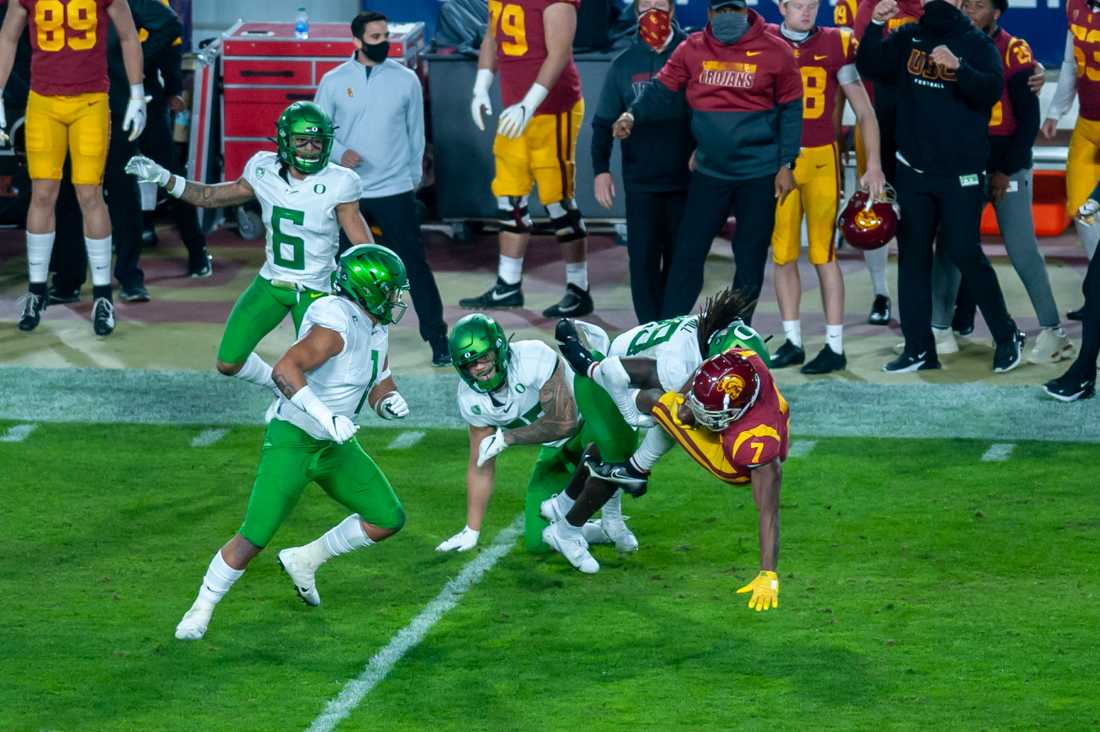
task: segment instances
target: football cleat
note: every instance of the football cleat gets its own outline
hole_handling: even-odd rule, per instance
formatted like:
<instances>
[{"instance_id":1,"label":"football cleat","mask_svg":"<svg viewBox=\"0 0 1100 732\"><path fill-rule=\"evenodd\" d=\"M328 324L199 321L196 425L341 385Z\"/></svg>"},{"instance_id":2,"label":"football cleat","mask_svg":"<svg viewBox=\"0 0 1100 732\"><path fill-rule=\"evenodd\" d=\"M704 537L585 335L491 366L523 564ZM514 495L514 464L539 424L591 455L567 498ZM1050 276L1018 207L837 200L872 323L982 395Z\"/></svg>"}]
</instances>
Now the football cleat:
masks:
<instances>
[{"instance_id":1,"label":"football cleat","mask_svg":"<svg viewBox=\"0 0 1100 732\"><path fill-rule=\"evenodd\" d=\"M891 318L891 301L889 297L885 295L876 295L873 301L868 317L868 323L874 325L888 325Z\"/></svg>"},{"instance_id":2,"label":"football cleat","mask_svg":"<svg viewBox=\"0 0 1100 732\"><path fill-rule=\"evenodd\" d=\"M1028 361L1035 364L1055 363L1063 359L1073 358L1077 350L1061 326L1053 328L1043 328L1040 332L1033 347L1028 356Z\"/></svg>"},{"instance_id":3,"label":"football cleat","mask_svg":"<svg viewBox=\"0 0 1100 732\"><path fill-rule=\"evenodd\" d=\"M776 369L805 363L805 352L803 348L795 345L788 340L786 340L771 357L771 368Z\"/></svg>"},{"instance_id":4,"label":"football cleat","mask_svg":"<svg viewBox=\"0 0 1100 732\"><path fill-rule=\"evenodd\" d=\"M585 464L591 476L614 483L622 488L626 492L636 498L645 494L647 490L649 473L637 470L629 459L626 463L598 463L594 461L586 461Z\"/></svg>"},{"instance_id":5,"label":"football cleat","mask_svg":"<svg viewBox=\"0 0 1100 732\"><path fill-rule=\"evenodd\" d=\"M889 373L907 373L922 370L933 370L942 368L937 357L925 351L918 354L912 354L904 352L897 358L883 366L882 371Z\"/></svg>"},{"instance_id":6,"label":"football cleat","mask_svg":"<svg viewBox=\"0 0 1100 732\"><path fill-rule=\"evenodd\" d=\"M96 335L103 336L111 334L115 327L116 323L113 304L110 300L104 297L100 297L95 300L93 306L93 328Z\"/></svg>"},{"instance_id":7,"label":"football cleat","mask_svg":"<svg viewBox=\"0 0 1100 732\"><path fill-rule=\"evenodd\" d=\"M599 565L589 552L587 546L578 528L575 536L568 536L565 522L558 522L546 527L543 532L543 539L545 543L563 555L572 566L583 573L593 574L599 571Z\"/></svg>"},{"instance_id":8,"label":"football cleat","mask_svg":"<svg viewBox=\"0 0 1100 732\"><path fill-rule=\"evenodd\" d=\"M143 286L137 286L132 288L122 288L119 294L120 299L124 302L129 303L138 303L149 302L151 298L147 289Z\"/></svg>"},{"instance_id":9,"label":"football cleat","mask_svg":"<svg viewBox=\"0 0 1100 732\"><path fill-rule=\"evenodd\" d=\"M963 337L971 335L974 332L976 311L972 308L965 308L957 306L952 320L951 327L957 335Z\"/></svg>"},{"instance_id":10,"label":"football cleat","mask_svg":"<svg viewBox=\"0 0 1100 732\"><path fill-rule=\"evenodd\" d=\"M611 544L612 542L610 538L604 530L602 526L602 520L588 520L581 528L582 536L587 544L591 545L596 544Z\"/></svg>"},{"instance_id":11,"label":"football cleat","mask_svg":"<svg viewBox=\"0 0 1100 732\"><path fill-rule=\"evenodd\" d=\"M524 306L524 298L522 290L522 282L514 284L508 284L498 277L493 287L476 297L460 299L459 307L480 310L511 308L516 308Z\"/></svg>"},{"instance_id":12,"label":"football cleat","mask_svg":"<svg viewBox=\"0 0 1100 732\"><path fill-rule=\"evenodd\" d=\"M811 375L816 375L827 374L836 371L845 370L847 363L845 353L836 353L827 344L810 362L806 364L800 369L801 373Z\"/></svg>"},{"instance_id":13,"label":"football cleat","mask_svg":"<svg viewBox=\"0 0 1100 732\"><path fill-rule=\"evenodd\" d=\"M1085 307L1084 306L1072 311L1068 311L1066 314L1067 319L1075 321L1083 321L1085 314Z\"/></svg>"},{"instance_id":14,"label":"football cleat","mask_svg":"<svg viewBox=\"0 0 1100 732\"><path fill-rule=\"evenodd\" d=\"M309 561L303 549L299 547L281 550L277 556L278 563L281 568L293 582L298 596L307 605L316 607L321 603L315 580L316 567Z\"/></svg>"},{"instance_id":15,"label":"football cleat","mask_svg":"<svg viewBox=\"0 0 1100 732\"><path fill-rule=\"evenodd\" d=\"M558 303L543 310L542 315L548 318L580 317L592 313L594 309L594 303L588 290L583 290L575 284L569 283L563 296Z\"/></svg>"},{"instance_id":16,"label":"football cleat","mask_svg":"<svg viewBox=\"0 0 1100 732\"><path fill-rule=\"evenodd\" d=\"M615 517L603 516L600 522L602 529L619 552L628 553L637 551L639 547L638 540L626 524L622 517Z\"/></svg>"},{"instance_id":17,"label":"football cleat","mask_svg":"<svg viewBox=\"0 0 1100 732\"><path fill-rule=\"evenodd\" d=\"M196 600L180 621L175 630L175 638L181 640L198 640L203 638L210 622L214 607Z\"/></svg>"},{"instance_id":18,"label":"football cleat","mask_svg":"<svg viewBox=\"0 0 1100 732\"><path fill-rule=\"evenodd\" d=\"M200 255L194 258L189 260L187 276L191 278L208 278L212 276L213 272L213 258L204 248Z\"/></svg>"},{"instance_id":19,"label":"football cleat","mask_svg":"<svg viewBox=\"0 0 1100 732\"><path fill-rule=\"evenodd\" d=\"M549 523L554 523L558 521L564 520L565 512L562 511L562 507L558 501L558 494L554 494L551 498L545 500L540 503L540 516Z\"/></svg>"},{"instance_id":20,"label":"football cleat","mask_svg":"<svg viewBox=\"0 0 1100 732\"><path fill-rule=\"evenodd\" d=\"M1069 372L1058 378L1045 383L1043 388L1045 392L1053 398L1063 402L1070 402L1082 399L1092 398L1095 394L1095 377L1087 380L1076 376Z\"/></svg>"},{"instance_id":21,"label":"football cleat","mask_svg":"<svg viewBox=\"0 0 1100 732\"><path fill-rule=\"evenodd\" d=\"M996 344L993 363L993 373L1005 373L1018 367L1023 362L1023 348L1025 341L1025 335L1021 332L1017 331L1013 337L1003 342Z\"/></svg>"},{"instance_id":22,"label":"football cleat","mask_svg":"<svg viewBox=\"0 0 1100 732\"><path fill-rule=\"evenodd\" d=\"M20 318L18 322L18 329L22 331L27 332L34 330L40 322L41 314L47 307L47 297L28 292L22 299L22 310Z\"/></svg>"},{"instance_id":23,"label":"football cleat","mask_svg":"<svg viewBox=\"0 0 1100 732\"><path fill-rule=\"evenodd\" d=\"M434 551L441 552L449 552L454 551L463 552L471 550L478 544L479 533L464 527L463 530L440 543Z\"/></svg>"},{"instance_id":24,"label":"football cleat","mask_svg":"<svg viewBox=\"0 0 1100 732\"><path fill-rule=\"evenodd\" d=\"M589 370L595 361L591 354L580 341L576 327L572 320L563 317L557 324L555 330L555 337L558 343L559 351L576 374L584 376L589 374Z\"/></svg>"}]
</instances>

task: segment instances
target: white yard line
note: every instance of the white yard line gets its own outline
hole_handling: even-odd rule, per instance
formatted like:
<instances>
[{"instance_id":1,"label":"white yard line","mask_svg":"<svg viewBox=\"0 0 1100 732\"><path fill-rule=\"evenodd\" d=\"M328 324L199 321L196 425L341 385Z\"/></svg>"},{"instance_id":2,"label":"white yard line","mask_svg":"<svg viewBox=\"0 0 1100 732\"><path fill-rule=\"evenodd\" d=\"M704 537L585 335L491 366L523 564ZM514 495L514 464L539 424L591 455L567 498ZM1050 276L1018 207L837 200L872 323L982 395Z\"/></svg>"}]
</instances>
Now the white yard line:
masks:
<instances>
[{"instance_id":1,"label":"white yard line","mask_svg":"<svg viewBox=\"0 0 1100 732\"><path fill-rule=\"evenodd\" d=\"M208 447L214 444L223 438L230 431L227 429L208 429L202 431L192 439L191 446L195 448Z\"/></svg>"},{"instance_id":2,"label":"white yard line","mask_svg":"<svg viewBox=\"0 0 1100 732\"><path fill-rule=\"evenodd\" d=\"M328 732L349 716L372 689L380 683L403 656L422 641L429 631L445 614L456 606L462 598L497 562L514 548L523 526L523 515L519 514L510 525L499 533L489 547L480 553L478 557L465 565L458 576L448 582L439 593L412 621L393 636L388 644L371 658L360 675L346 684L337 697L329 701L324 710L309 727L309 732Z\"/></svg>"},{"instance_id":3,"label":"white yard line","mask_svg":"<svg viewBox=\"0 0 1100 732\"><path fill-rule=\"evenodd\" d=\"M407 449L419 443L425 437L425 432L421 431L405 431L396 436L387 447L387 449Z\"/></svg>"},{"instance_id":4,"label":"white yard line","mask_svg":"<svg viewBox=\"0 0 1100 732\"><path fill-rule=\"evenodd\" d=\"M791 445L788 452L788 458L803 458L808 456L814 449L817 443L813 440L798 440Z\"/></svg>"},{"instance_id":5,"label":"white yard line","mask_svg":"<svg viewBox=\"0 0 1100 732\"><path fill-rule=\"evenodd\" d=\"M16 443L24 441L37 427L37 424L22 424L15 425L8 429L0 438L0 442L7 442Z\"/></svg>"},{"instance_id":6,"label":"white yard line","mask_svg":"<svg viewBox=\"0 0 1100 732\"><path fill-rule=\"evenodd\" d=\"M995 443L982 455L981 460L984 462L1000 462L1007 461L1011 455L1015 447L1015 443Z\"/></svg>"}]
</instances>

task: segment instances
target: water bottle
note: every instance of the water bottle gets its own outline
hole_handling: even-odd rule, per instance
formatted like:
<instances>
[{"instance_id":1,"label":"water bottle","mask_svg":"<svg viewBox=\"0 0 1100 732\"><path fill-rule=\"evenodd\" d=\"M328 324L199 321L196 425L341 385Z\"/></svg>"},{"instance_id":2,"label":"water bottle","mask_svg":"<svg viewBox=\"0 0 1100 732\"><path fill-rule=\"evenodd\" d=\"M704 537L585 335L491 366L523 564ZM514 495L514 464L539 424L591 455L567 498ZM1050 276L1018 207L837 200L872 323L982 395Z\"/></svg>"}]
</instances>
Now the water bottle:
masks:
<instances>
[{"instance_id":1,"label":"water bottle","mask_svg":"<svg viewBox=\"0 0 1100 732\"><path fill-rule=\"evenodd\" d=\"M301 40L309 39L309 17L305 7L298 7L295 25L295 38Z\"/></svg>"}]
</instances>

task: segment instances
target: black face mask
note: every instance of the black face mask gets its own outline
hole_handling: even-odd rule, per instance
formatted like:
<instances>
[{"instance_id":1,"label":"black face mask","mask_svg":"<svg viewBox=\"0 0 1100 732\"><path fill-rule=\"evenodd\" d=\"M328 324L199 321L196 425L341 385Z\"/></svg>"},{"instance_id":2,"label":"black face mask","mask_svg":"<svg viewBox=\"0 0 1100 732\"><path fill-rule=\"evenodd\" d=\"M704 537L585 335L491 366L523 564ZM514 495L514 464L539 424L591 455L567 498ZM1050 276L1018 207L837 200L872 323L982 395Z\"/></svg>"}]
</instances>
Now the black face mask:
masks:
<instances>
[{"instance_id":1,"label":"black face mask","mask_svg":"<svg viewBox=\"0 0 1100 732\"><path fill-rule=\"evenodd\" d=\"M364 43L362 47L362 52L366 58L375 63L381 63L388 57L390 44L387 40L376 44L368 44Z\"/></svg>"}]
</instances>

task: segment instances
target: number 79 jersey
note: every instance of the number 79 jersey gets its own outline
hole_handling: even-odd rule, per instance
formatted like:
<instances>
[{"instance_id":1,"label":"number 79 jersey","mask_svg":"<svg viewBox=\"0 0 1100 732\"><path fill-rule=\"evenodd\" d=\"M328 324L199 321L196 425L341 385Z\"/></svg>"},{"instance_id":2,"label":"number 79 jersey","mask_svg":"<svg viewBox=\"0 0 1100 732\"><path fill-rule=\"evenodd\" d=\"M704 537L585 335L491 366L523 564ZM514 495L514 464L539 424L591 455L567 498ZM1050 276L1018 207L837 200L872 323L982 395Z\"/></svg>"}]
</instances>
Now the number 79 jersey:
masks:
<instances>
[{"instance_id":1,"label":"number 79 jersey","mask_svg":"<svg viewBox=\"0 0 1100 732\"><path fill-rule=\"evenodd\" d=\"M697 340L698 316L690 315L642 324L617 336L611 343L609 356L651 358L655 359L661 386L667 391L678 392L704 361Z\"/></svg>"},{"instance_id":2,"label":"number 79 jersey","mask_svg":"<svg viewBox=\"0 0 1100 732\"><path fill-rule=\"evenodd\" d=\"M292 281L308 288L324 292L331 292L330 277L336 267L335 259L339 248L339 224L335 210L339 204L358 201L360 192L359 178L353 171L330 162L321 172L298 180L287 172L281 175L282 165L274 152L263 151L256 154L248 161L242 176L253 189L261 207L266 239L266 260L260 272L263 278Z\"/></svg>"}]
</instances>

